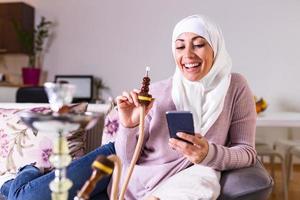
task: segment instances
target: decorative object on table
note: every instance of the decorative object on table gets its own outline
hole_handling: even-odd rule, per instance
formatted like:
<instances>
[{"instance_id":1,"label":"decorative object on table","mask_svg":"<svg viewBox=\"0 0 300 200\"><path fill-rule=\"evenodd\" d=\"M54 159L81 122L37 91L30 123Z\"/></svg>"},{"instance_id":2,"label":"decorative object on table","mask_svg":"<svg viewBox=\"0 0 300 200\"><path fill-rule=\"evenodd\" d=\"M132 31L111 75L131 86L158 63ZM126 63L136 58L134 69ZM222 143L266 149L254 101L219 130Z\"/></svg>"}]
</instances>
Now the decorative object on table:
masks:
<instances>
[{"instance_id":1,"label":"decorative object on table","mask_svg":"<svg viewBox=\"0 0 300 200\"><path fill-rule=\"evenodd\" d=\"M71 161L71 157L67 143L66 133L80 129L88 129L94 126L98 122L99 114L91 113L92 112L79 113L75 110L69 107L66 107L72 100L73 95L75 91L75 86L70 84L54 83L45 83L45 88L48 96L51 109L53 112L46 114L42 114L30 112L26 112L22 113L21 118L26 124L34 130L38 130L43 132L56 133L58 136L54 142L53 151L50 157L50 162L55 168L55 177L49 186L52 192L51 195L53 200L64 200L68 199L68 191L73 185L71 180L66 177L66 168Z\"/></svg>"},{"instance_id":2,"label":"decorative object on table","mask_svg":"<svg viewBox=\"0 0 300 200\"><path fill-rule=\"evenodd\" d=\"M34 28L34 32L33 36L28 32L22 29L22 27L16 22L14 22L14 26L20 43L29 55L29 62L27 67L23 67L22 69L23 83L26 85L38 85L39 83L39 79L41 71L42 64L45 52L45 48L46 42L50 35L51 35L50 31L53 26L53 22L52 21L48 21L45 17L41 17L41 19L39 23L35 29Z\"/></svg>"},{"instance_id":3,"label":"decorative object on table","mask_svg":"<svg viewBox=\"0 0 300 200\"><path fill-rule=\"evenodd\" d=\"M266 103L265 99L261 98L258 99L255 95L254 98L256 106L256 110L257 114L258 114L266 110L268 106L267 101Z\"/></svg>"}]
</instances>

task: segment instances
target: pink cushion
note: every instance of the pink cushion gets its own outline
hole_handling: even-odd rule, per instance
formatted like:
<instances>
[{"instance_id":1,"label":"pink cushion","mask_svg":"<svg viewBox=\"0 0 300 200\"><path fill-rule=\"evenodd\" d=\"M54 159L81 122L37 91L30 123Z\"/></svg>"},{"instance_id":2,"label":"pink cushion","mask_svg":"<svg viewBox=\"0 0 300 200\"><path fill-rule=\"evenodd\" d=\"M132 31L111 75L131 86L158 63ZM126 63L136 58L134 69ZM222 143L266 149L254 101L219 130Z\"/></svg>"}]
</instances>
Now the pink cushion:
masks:
<instances>
[{"instance_id":1,"label":"pink cushion","mask_svg":"<svg viewBox=\"0 0 300 200\"><path fill-rule=\"evenodd\" d=\"M105 118L105 122L104 127L102 139L102 144L106 144L110 142L114 142L119 126L118 114L116 110L114 109L113 108Z\"/></svg>"},{"instance_id":2,"label":"pink cushion","mask_svg":"<svg viewBox=\"0 0 300 200\"><path fill-rule=\"evenodd\" d=\"M27 164L33 163L35 162L37 166L46 167L50 167L49 157L52 152L52 147L56 137L56 133L42 133L34 132L21 121L19 116L22 111L30 111L27 109L8 109L0 108L0 175L10 172L14 173L19 168ZM67 137L70 153L73 159L78 158L84 155L85 145L85 130L82 129L75 131L68 134ZM51 112L50 108L46 107L37 107L30 110L32 112L47 113ZM76 112L85 112L87 106L81 108Z\"/></svg>"}]
</instances>

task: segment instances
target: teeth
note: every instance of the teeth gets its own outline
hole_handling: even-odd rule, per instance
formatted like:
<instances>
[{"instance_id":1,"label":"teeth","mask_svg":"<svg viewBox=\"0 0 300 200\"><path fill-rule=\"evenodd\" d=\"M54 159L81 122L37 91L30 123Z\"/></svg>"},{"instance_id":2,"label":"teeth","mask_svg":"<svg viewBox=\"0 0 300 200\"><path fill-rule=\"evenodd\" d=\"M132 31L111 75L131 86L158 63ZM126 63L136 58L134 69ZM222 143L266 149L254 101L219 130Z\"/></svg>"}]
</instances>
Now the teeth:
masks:
<instances>
[{"instance_id":1,"label":"teeth","mask_svg":"<svg viewBox=\"0 0 300 200\"><path fill-rule=\"evenodd\" d=\"M190 68L195 67L199 65L199 63L194 63L192 64L185 64L185 67Z\"/></svg>"}]
</instances>

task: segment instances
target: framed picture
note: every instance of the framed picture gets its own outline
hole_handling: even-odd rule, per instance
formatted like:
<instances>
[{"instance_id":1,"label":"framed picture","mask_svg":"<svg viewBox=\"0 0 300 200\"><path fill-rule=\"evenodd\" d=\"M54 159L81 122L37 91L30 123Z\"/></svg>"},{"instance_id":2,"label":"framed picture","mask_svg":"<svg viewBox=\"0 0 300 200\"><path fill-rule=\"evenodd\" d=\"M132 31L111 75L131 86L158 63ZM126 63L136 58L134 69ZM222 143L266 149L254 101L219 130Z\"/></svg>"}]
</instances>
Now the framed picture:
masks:
<instances>
[{"instance_id":1,"label":"framed picture","mask_svg":"<svg viewBox=\"0 0 300 200\"><path fill-rule=\"evenodd\" d=\"M71 84L75 85L76 88L75 93L73 98L73 102L77 102L86 101L90 102L93 98L93 91L94 81L93 76L89 75L56 75L55 78L55 82L65 81Z\"/></svg>"}]
</instances>

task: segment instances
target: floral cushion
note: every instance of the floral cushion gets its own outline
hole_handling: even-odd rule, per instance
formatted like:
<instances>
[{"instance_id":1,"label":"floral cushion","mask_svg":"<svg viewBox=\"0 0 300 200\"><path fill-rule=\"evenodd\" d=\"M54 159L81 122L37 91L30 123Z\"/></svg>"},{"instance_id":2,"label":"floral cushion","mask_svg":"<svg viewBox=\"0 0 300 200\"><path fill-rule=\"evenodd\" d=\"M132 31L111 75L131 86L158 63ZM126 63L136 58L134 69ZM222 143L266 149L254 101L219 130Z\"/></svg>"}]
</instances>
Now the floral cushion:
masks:
<instances>
[{"instance_id":1,"label":"floral cushion","mask_svg":"<svg viewBox=\"0 0 300 200\"><path fill-rule=\"evenodd\" d=\"M114 108L109 112L105 118L105 122L104 127L102 139L102 144L106 144L114 141L119 127L119 123L117 110Z\"/></svg>"},{"instance_id":2,"label":"floral cushion","mask_svg":"<svg viewBox=\"0 0 300 200\"><path fill-rule=\"evenodd\" d=\"M51 167L49 160L49 156L51 155L53 143L57 133L42 133L36 132L26 126L21 120L19 116L21 112L29 111L25 109L8 109L0 108L0 175L7 173L15 173L18 168L30 163L36 163L36 165L47 168ZM84 154L85 144L85 130L80 129L69 133L67 137L69 147L72 158L78 158ZM31 112L46 113L52 112L49 107L38 107L36 108L30 109ZM82 106L78 109L85 113L87 105L84 107ZM79 112L77 107L75 112Z\"/></svg>"}]
</instances>

